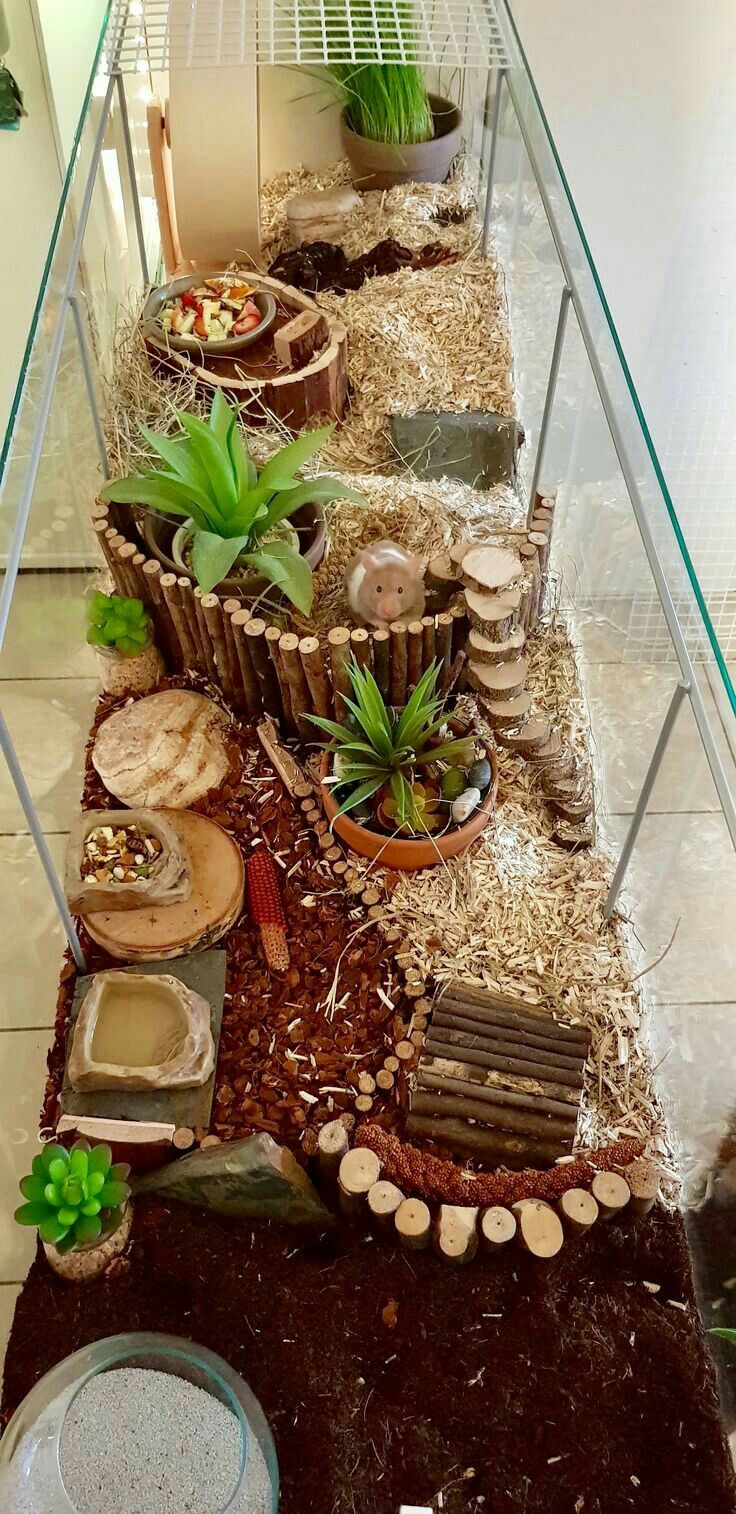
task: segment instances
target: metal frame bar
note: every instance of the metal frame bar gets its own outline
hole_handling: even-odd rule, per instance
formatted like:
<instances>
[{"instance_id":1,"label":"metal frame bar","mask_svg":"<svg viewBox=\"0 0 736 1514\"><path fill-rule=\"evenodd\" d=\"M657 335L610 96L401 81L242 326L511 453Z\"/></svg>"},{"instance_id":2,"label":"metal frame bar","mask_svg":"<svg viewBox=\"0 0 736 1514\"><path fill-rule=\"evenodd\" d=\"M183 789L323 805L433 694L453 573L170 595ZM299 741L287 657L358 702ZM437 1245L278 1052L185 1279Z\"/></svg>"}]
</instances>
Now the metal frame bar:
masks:
<instances>
[{"instance_id":1,"label":"metal frame bar","mask_svg":"<svg viewBox=\"0 0 736 1514\"><path fill-rule=\"evenodd\" d=\"M493 190L499 131L500 109L504 81L506 77L506 69L498 69L496 88L494 96L490 149L487 173L487 184L485 200L482 245L484 255L488 250L490 240L493 206ZM489 71L489 81L492 76Z\"/></svg>"},{"instance_id":2,"label":"metal frame bar","mask_svg":"<svg viewBox=\"0 0 736 1514\"><path fill-rule=\"evenodd\" d=\"M84 375L85 385L89 403L102 472L106 480L110 478L110 471L103 426L98 405L88 347L84 329L78 295L75 292L69 295L69 303L72 313Z\"/></svg>"},{"instance_id":3,"label":"metal frame bar","mask_svg":"<svg viewBox=\"0 0 736 1514\"><path fill-rule=\"evenodd\" d=\"M121 116L123 140L132 197L133 209L141 267L144 285L149 284L149 275L144 233L131 136L123 74L119 69L111 76L117 87Z\"/></svg>"},{"instance_id":4,"label":"metal frame bar","mask_svg":"<svg viewBox=\"0 0 736 1514\"><path fill-rule=\"evenodd\" d=\"M688 683L681 677L675 688L636 803L608 893L604 905L604 919L609 919L615 907L618 897L658 773L667 748L668 742L684 699L690 691Z\"/></svg>"},{"instance_id":5,"label":"metal frame bar","mask_svg":"<svg viewBox=\"0 0 736 1514\"><path fill-rule=\"evenodd\" d=\"M555 401L557 384L571 299L571 287L566 281L561 292L560 303L544 406L533 471L527 515L527 525L530 526L534 513L534 504L543 462L548 433Z\"/></svg>"},{"instance_id":6,"label":"metal frame bar","mask_svg":"<svg viewBox=\"0 0 736 1514\"><path fill-rule=\"evenodd\" d=\"M28 825L30 834L44 870L54 902L77 967L83 973L86 969L86 961L62 886L59 880L37 812L4 717L0 710L0 746Z\"/></svg>"},{"instance_id":7,"label":"metal frame bar","mask_svg":"<svg viewBox=\"0 0 736 1514\"><path fill-rule=\"evenodd\" d=\"M570 297L613 444L680 668L682 677L733 845L736 850L736 805L710 725L693 664L652 532L615 409L608 390L603 370L574 274L561 237L554 210L541 173L534 144L525 123L511 71L505 70L506 84L564 277L570 290Z\"/></svg>"}]
</instances>

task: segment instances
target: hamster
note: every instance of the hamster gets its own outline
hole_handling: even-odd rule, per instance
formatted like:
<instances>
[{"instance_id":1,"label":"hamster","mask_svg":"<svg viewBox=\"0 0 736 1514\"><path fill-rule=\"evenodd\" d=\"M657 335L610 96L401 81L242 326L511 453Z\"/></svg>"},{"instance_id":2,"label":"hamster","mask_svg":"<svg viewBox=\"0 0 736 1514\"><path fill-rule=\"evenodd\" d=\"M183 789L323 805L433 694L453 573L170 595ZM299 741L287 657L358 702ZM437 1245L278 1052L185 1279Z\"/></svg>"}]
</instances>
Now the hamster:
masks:
<instances>
[{"instance_id":1,"label":"hamster","mask_svg":"<svg viewBox=\"0 0 736 1514\"><path fill-rule=\"evenodd\" d=\"M425 597L421 559L408 552L397 543L384 539L358 551L347 566L345 577L347 598L354 617L361 622L383 628L393 621L408 621L420 619L424 613Z\"/></svg>"}]
</instances>

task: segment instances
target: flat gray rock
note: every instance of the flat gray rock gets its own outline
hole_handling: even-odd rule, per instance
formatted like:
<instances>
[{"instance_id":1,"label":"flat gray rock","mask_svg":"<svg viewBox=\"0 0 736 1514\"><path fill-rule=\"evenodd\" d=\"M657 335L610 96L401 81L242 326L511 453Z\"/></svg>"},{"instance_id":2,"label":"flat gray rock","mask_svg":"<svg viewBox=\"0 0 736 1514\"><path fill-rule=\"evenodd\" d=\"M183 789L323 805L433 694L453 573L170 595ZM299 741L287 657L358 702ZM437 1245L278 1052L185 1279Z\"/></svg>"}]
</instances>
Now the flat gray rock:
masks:
<instances>
[{"instance_id":1,"label":"flat gray rock","mask_svg":"<svg viewBox=\"0 0 736 1514\"><path fill-rule=\"evenodd\" d=\"M211 949L164 962L137 964L129 970L136 973L166 973L178 979L211 1005L211 1028L215 1051L215 1069L208 1081L199 1087L149 1090L99 1090L77 1093L70 1086L66 1064L60 1102L62 1112L71 1115L148 1122L172 1123L177 1127L209 1127L213 1099L218 1046L223 1010L226 970L225 950ZM82 1003L94 980L94 974L77 979L67 1038L67 1061L71 1046L72 1034Z\"/></svg>"},{"instance_id":2,"label":"flat gray rock","mask_svg":"<svg viewBox=\"0 0 736 1514\"><path fill-rule=\"evenodd\" d=\"M135 1184L134 1194L155 1192L164 1197L212 1209L220 1213L257 1219L271 1219L289 1224L327 1226L334 1221L307 1175L288 1149L279 1145L265 1131L235 1142L224 1142L212 1148L197 1151L140 1178Z\"/></svg>"},{"instance_id":3,"label":"flat gray rock","mask_svg":"<svg viewBox=\"0 0 736 1514\"><path fill-rule=\"evenodd\" d=\"M516 420L490 412L420 412L410 416L392 415L391 426L394 448L401 459L420 478L449 478L460 481L482 490L489 489L498 483L515 483L518 450L524 439L523 429Z\"/></svg>"}]
</instances>

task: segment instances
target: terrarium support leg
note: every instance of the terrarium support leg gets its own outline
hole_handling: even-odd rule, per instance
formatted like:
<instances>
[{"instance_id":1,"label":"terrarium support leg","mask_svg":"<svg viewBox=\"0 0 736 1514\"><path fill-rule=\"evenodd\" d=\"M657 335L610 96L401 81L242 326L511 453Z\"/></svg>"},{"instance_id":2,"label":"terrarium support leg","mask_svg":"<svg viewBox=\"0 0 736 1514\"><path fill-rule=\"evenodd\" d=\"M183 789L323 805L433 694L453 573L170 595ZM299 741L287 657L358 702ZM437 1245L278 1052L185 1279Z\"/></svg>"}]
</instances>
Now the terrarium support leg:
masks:
<instances>
[{"instance_id":1,"label":"terrarium support leg","mask_svg":"<svg viewBox=\"0 0 736 1514\"><path fill-rule=\"evenodd\" d=\"M536 497L554 405L560 365L571 298L571 288L566 282L562 288L554 343L547 385L543 414L541 423L532 479L526 525L530 526L534 514Z\"/></svg>"},{"instance_id":2,"label":"terrarium support leg","mask_svg":"<svg viewBox=\"0 0 736 1514\"><path fill-rule=\"evenodd\" d=\"M675 688L648 768L604 905L604 919L609 919L615 907L617 900L649 801L679 710L691 685L682 677Z\"/></svg>"},{"instance_id":3,"label":"terrarium support leg","mask_svg":"<svg viewBox=\"0 0 736 1514\"><path fill-rule=\"evenodd\" d=\"M107 480L111 476L102 422L96 396L88 346L77 293L72 291L69 296L69 304L71 309L83 371L85 386L88 398L103 477Z\"/></svg>"},{"instance_id":4,"label":"terrarium support leg","mask_svg":"<svg viewBox=\"0 0 736 1514\"><path fill-rule=\"evenodd\" d=\"M150 282L140 201L130 129L124 79L122 73L118 71L115 75L120 108L122 133L132 199L132 203L143 281L146 286Z\"/></svg>"},{"instance_id":5,"label":"terrarium support leg","mask_svg":"<svg viewBox=\"0 0 736 1514\"><path fill-rule=\"evenodd\" d=\"M0 711L0 746L44 871L77 968L82 972L86 971L86 962L64 892L56 872L42 828L3 714Z\"/></svg>"},{"instance_id":6,"label":"terrarium support leg","mask_svg":"<svg viewBox=\"0 0 736 1514\"><path fill-rule=\"evenodd\" d=\"M494 98L489 159L487 173L487 184L484 213L483 236L483 253L487 254L489 246L493 207L493 190L499 131L501 98L506 74L506 70L502 69L498 72Z\"/></svg>"}]
</instances>

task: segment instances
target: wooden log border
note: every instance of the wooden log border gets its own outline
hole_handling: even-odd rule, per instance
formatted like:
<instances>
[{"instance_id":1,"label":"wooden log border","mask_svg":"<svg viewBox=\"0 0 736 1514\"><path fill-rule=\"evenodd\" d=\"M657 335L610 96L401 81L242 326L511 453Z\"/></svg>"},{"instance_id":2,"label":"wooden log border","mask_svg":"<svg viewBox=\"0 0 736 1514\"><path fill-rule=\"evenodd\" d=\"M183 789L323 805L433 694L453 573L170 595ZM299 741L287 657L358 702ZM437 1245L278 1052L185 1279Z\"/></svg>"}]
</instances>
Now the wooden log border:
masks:
<instances>
[{"instance_id":1,"label":"wooden log border","mask_svg":"<svg viewBox=\"0 0 736 1514\"><path fill-rule=\"evenodd\" d=\"M166 572L158 561L145 556L137 540L127 540L132 533L127 508L96 501L91 523L118 593L142 599L152 618L157 641L170 672L196 672L221 688L235 712L254 722L269 713L288 734L297 731L307 740L319 738L308 717L312 714L344 715L345 661L352 654L361 666L372 668L383 693L403 703L423 672L439 656L446 677L454 643L465 641L468 623L459 605L450 615L443 612L406 627L370 631L350 626L333 628L335 638L327 631L305 635L302 627L271 626L260 618L254 626L249 610L236 599L203 593L188 577Z\"/></svg>"},{"instance_id":2,"label":"wooden log border","mask_svg":"<svg viewBox=\"0 0 736 1514\"><path fill-rule=\"evenodd\" d=\"M641 1158L612 1170L598 1170L584 1187L563 1187L556 1199L523 1198L512 1204L460 1205L425 1200L391 1180L379 1156L358 1140L353 1144L342 1120L335 1120L323 1127L316 1141L318 1172L323 1188L337 1191L340 1209L347 1223L373 1223L406 1249L424 1249L433 1242L435 1253L445 1264L456 1265L472 1261L478 1254L490 1260L511 1242L538 1261L548 1261L566 1244L580 1243L593 1224L621 1220L633 1222L647 1214L657 1200L660 1173L655 1164ZM644 1185L644 1200L637 1198ZM596 1188L602 1200L595 1199Z\"/></svg>"}]
</instances>

